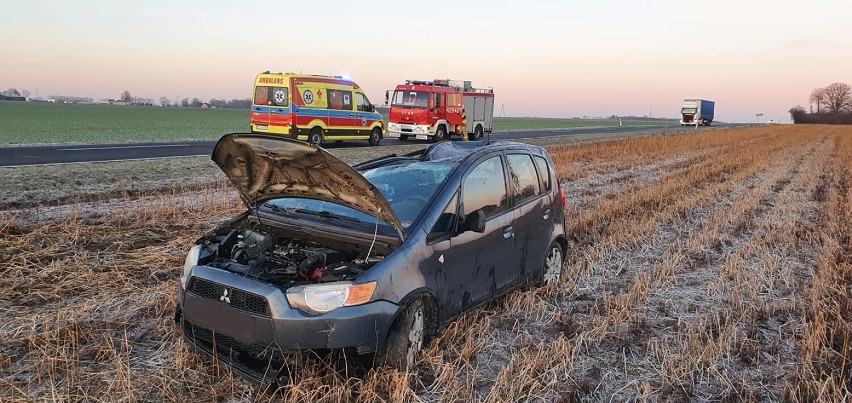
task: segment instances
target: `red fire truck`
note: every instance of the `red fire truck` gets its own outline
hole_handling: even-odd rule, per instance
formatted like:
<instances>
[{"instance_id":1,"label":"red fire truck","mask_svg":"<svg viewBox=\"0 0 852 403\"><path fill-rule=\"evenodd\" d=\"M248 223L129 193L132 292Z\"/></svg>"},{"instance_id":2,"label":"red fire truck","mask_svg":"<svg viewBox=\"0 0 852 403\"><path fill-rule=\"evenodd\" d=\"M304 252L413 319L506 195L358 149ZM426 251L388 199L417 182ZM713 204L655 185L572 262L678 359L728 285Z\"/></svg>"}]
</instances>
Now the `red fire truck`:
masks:
<instances>
[{"instance_id":1,"label":"red fire truck","mask_svg":"<svg viewBox=\"0 0 852 403\"><path fill-rule=\"evenodd\" d=\"M465 130L469 139L475 140L492 131L492 123L494 103L494 93L492 88L482 89L473 88L470 81L461 81L441 79L430 81L420 81L408 80L403 84L398 85L391 96L389 90L386 94L386 104L390 103L389 119L387 127L386 137L406 140L411 137L422 140L442 141L448 139L450 135L462 135Z\"/></svg>"}]
</instances>

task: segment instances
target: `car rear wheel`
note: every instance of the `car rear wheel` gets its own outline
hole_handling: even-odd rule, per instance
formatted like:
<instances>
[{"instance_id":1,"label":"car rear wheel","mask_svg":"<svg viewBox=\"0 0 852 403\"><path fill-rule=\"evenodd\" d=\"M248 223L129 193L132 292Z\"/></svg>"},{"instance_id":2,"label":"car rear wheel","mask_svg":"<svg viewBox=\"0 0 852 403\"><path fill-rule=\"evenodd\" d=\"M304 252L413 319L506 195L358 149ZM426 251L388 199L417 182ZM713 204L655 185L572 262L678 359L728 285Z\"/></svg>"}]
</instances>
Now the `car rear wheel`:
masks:
<instances>
[{"instance_id":1,"label":"car rear wheel","mask_svg":"<svg viewBox=\"0 0 852 403\"><path fill-rule=\"evenodd\" d=\"M427 339L426 309L422 298L416 298L404 306L403 310L393 323L390 330L384 347L375 354L374 364L383 365L405 371L413 367L415 359L424 346Z\"/></svg>"},{"instance_id":2,"label":"car rear wheel","mask_svg":"<svg viewBox=\"0 0 852 403\"><path fill-rule=\"evenodd\" d=\"M542 280L543 285L551 284L556 282L561 278L562 268L564 261L564 255L562 247L559 242L554 241L548 249L547 255L545 257L544 268Z\"/></svg>"},{"instance_id":3,"label":"car rear wheel","mask_svg":"<svg viewBox=\"0 0 852 403\"><path fill-rule=\"evenodd\" d=\"M409 136L407 135L400 135L399 139L403 141L405 141L409 139Z\"/></svg>"},{"instance_id":4,"label":"car rear wheel","mask_svg":"<svg viewBox=\"0 0 852 403\"><path fill-rule=\"evenodd\" d=\"M382 132L380 128L378 127L374 127L376 128L373 128L370 134L369 140L368 140L370 145L375 146L379 145L380 142L382 138Z\"/></svg>"},{"instance_id":5,"label":"car rear wheel","mask_svg":"<svg viewBox=\"0 0 852 403\"><path fill-rule=\"evenodd\" d=\"M477 140L481 139L483 134L483 130L481 125L477 125L471 138L469 139L472 140Z\"/></svg>"},{"instance_id":6,"label":"car rear wheel","mask_svg":"<svg viewBox=\"0 0 852 403\"><path fill-rule=\"evenodd\" d=\"M322 145L323 139L322 129L318 127L312 129L310 133L308 138L308 142L313 145L320 146Z\"/></svg>"}]
</instances>

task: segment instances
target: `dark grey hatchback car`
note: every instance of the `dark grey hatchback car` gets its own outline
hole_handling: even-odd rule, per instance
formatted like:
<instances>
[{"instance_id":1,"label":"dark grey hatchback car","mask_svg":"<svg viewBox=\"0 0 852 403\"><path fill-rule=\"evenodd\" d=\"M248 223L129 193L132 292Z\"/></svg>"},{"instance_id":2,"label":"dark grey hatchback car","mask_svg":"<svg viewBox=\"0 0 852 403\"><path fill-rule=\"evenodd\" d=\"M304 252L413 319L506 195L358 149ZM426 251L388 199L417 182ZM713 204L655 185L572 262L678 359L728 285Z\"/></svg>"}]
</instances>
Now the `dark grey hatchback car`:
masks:
<instances>
[{"instance_id":1,"label":"dark grey hatchback car","mask_svg":"<svg viewBox=\"0 0 852 403\"><path fill-rule=\"evenodd\" d=\"M228 363L241 375L264 384L276 382L275 366L288 354L306 350L350 348L375 363L404 369L413 363L416 353L457 315L525 283L546 283L559 279L567 244L564 212L565 196L557 184L552 160L542 147L506 142L442 142L410 155L385 157L351 167L321 148L293 140L254 134L229 134L220 139L211 157L235 185L248 210L201 237L187 255L177 292L176 320L188 345Z\"/></svg>"}]
</instances>

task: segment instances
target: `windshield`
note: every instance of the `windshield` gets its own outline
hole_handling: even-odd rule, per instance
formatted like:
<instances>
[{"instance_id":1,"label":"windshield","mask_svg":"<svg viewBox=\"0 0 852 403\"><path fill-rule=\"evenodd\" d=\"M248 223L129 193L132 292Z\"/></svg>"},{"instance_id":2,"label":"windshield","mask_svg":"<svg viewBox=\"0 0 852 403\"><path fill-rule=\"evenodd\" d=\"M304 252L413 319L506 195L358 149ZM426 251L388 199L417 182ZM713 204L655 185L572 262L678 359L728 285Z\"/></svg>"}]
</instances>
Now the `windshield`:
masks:
<instances>
[{"instance_id":1,"label":"windshield","mask_svg":"<svg viewBox=\"0 0 852 403\"><path fill-rule=\"evenodd\" d=\"M426 108L428 103L429 92L423 91L395 91L393 97L392 106L405 106Z\"/></svg>"},{"instance_id":2,"label":"windshield","mask_svg":"<svg viewBox=\"0 0 852 403\"><path fill-rule=\"evenodd\" d=\"M363 176L379 189L388 202L404 228L409 228L426 207L428 202L445 181L456 164L444 161L418 162L380 167L361 172ZM261 207L262 211L315 222L325 223L365 231L372 233L376 226L376 218L370 215L346 206L329 202L305 198L279 198L265 202ZM387 222L378 221L379 232L386 235L392 235L396 233Z\"/></svg>"},{"instance_id":3,"label":"windshield","mask_svg":"<svg viewBox=\"0 0 852 403\"><path fill-rule=\"evenodd\" d=\"M697 109L698 108L683 108L682 111L683 114L692 114L696 113Z\"/></svg>"},{"instance_id":4,"label":"windshield","mask_svg":"<svg viewBox=\"0 0 852 403\"><path fill-rule=\"evenodd\" d=\"M407 164L385 166L371 169L361 174L378 188L385 197L399 219L403 227L407 228L415 221L426 207L429 201L445 181L455 165L445 161L437 161L433 162L418 162Z\"/></svg>"}]
</instances>

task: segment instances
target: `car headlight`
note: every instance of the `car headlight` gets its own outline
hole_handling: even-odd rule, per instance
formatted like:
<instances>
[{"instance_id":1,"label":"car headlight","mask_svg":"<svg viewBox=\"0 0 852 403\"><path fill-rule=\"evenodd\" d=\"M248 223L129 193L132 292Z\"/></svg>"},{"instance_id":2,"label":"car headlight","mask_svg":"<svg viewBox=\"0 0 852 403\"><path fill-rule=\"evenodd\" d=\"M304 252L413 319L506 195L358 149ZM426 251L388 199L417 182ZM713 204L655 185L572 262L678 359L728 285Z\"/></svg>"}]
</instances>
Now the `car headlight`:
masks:
<instances>
[{"instance_id":1,"label":"car headlight","mask_svg":"<svg viewBox=\"0 0 852 403\"><path fill-rule=\"evenodd\" d=\"M187 285L187 282L189 278L192 267L197 264L201 249L201 245L194 245L190 250L185 259L183 270L180 276L181 287L185 290Z\"/></svg>"},{"instance_id":2,"label":"car headlight","mask_svg":"<svg viewBox=\"0 0 852 403\"><path fill-rule=\"evenodd\" d=\"M359 305L370 301L376 286L376 282L371 282L359 284L354 284L350 282L337 282L333 283L304 285L290 288L286 291L287 300L291 306L308 313L318 314L329 312L340 307Z\"/></svg>"}]
</instances>

